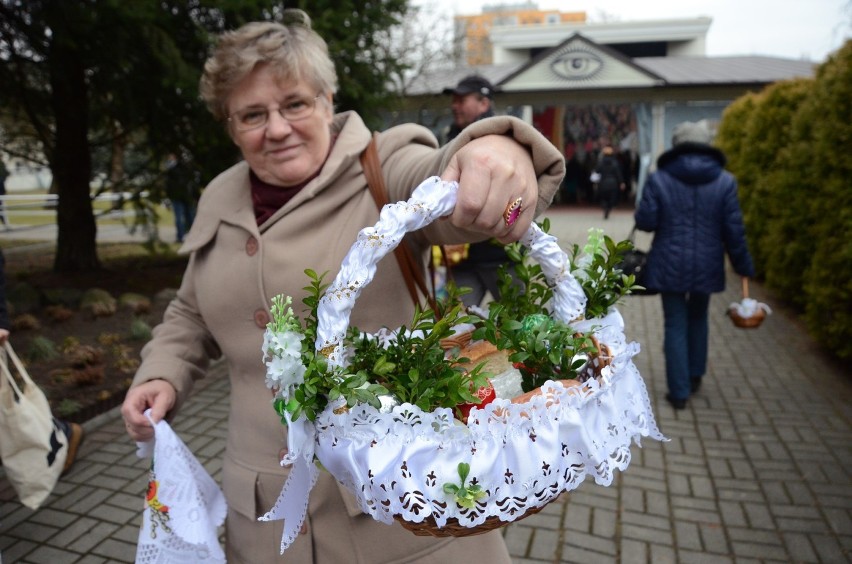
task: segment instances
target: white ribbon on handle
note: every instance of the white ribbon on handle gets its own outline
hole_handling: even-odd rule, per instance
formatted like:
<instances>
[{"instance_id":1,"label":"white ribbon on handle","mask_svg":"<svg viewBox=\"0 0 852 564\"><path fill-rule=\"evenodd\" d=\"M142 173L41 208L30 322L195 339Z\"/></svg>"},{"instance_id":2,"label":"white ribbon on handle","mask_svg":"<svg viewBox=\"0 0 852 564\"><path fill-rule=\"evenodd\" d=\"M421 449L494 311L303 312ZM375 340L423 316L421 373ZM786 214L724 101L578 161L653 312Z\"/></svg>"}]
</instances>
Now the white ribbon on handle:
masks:
<instances>
[{"instance_id":1,"label":"white ribbon on handle","mask_svg":"<svg viewBox=\"0 0 852 564\"><path fill-rule=\"evenodd\" d=\"M426 180L417 187L408 201L389 204L384 207L375 226L363 229L343 261L340 271L321 299L318 308L317 351L331 351L326 353L332 366L343 366L346 357L343 342L349 323L350 314L362 290L374 278L378 262L398 245L406 233L424 227L439 218L450 214L455 206L458 188L458 182L445 182L436 176ZM555 237L545 233L533 223L520 241L530 250L530 256L540 264L547 279L554 287L553 313L558 319L567 323L580 317L584 311L586 298L582 288L571 274L569 257L560 247Z\"/></svg>"}]
</instances>

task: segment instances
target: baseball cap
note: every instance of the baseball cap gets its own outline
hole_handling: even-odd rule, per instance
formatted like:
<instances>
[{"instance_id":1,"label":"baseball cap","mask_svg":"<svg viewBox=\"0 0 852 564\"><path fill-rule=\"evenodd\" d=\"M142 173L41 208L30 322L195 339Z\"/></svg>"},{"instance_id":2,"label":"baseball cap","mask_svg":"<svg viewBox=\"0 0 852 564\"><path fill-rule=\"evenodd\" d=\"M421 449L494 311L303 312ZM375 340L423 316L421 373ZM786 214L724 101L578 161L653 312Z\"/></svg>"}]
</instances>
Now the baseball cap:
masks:
<instances>
[{"instance_id":1,"label":"baseball cap","mask_svg":"<svg viewBox=\"0 0 852 564\"><path fill-rule=\"evenodd\" d=\"M481 76L472 75L462 79L454 88L445 88L442 92L446 95L465 95L473 93L477 93L489 98L493 98L494 88L490 82Z\"/></svg>"}]
</instances>

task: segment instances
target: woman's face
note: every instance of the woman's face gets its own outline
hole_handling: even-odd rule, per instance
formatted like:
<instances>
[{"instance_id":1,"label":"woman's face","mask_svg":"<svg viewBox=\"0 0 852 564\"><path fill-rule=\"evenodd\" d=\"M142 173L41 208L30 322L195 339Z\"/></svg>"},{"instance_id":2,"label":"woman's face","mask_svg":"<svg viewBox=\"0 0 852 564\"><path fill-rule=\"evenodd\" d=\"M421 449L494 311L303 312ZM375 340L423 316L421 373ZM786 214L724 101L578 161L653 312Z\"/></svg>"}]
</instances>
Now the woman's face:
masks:
<instances>
[{"instance_id":1,"label":"woman's face","mask_svg":"<svg viewBox=\"0 0 852 564\"><path fill-rule=\"evenodd\" d=\"M259 178L269 184L284 187L294 186L303 183L320 169L328 154L331 140L330 130L333 114L331 93L324 93L314 101L318 94L304 81L293 83L280 80L266 64L255 68L237 87L230 96L227 106L230 115L250 109L269 112L266 125L242 132L232 120L229 124L230 134L250 167ZM303 102L316 105L312 113L306 118L290 121L279 114L278 108L297 107Z\"/></svg>"}]
</instances>

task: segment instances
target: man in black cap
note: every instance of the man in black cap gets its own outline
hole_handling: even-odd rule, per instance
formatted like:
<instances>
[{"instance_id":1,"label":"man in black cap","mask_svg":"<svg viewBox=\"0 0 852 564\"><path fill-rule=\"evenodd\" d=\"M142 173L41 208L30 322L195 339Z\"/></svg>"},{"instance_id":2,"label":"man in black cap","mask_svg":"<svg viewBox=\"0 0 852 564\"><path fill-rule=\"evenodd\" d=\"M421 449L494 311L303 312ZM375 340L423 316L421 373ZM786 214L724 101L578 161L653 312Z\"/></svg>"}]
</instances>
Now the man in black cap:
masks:
<instances>
[{"instance_id":1,"label":"man in black cap","mask_svg":"<svg viewBox=\"0 0 852 564\"><path fill-rule=\"evenodd\" d=\"M447 88L442 92L447 95L452 95L452 101L451 105L454 122L450 128L447 137L447 143L453 139L467 126L476 121L494 115L491 105L494 91L493 85L486 79L477 75L470 75L461 80L455 88Z\"/></svg>"},{"instance_id":2,"label":"man in black cap","mask_svg":"<svg viewBox=\"0 0 852 564\"><path fill-rule=\"evenodd\" d=\"M493 239L467 245L445 245L445 252L453 280L457 286L470 288L471 292L461 297L465 306L480 306L487 291L497 300L500 296L498 285L498 270L501 264L511 263L502 244ZM446 95L452 95L451 107L454 121L447 134L447 142L451 141L466 127L475 121L494 116L491 104L495 87L486 79L477 75L470 75L461 80L455 88L447 88L442 92Z\"/></svg>"}]
</instances>

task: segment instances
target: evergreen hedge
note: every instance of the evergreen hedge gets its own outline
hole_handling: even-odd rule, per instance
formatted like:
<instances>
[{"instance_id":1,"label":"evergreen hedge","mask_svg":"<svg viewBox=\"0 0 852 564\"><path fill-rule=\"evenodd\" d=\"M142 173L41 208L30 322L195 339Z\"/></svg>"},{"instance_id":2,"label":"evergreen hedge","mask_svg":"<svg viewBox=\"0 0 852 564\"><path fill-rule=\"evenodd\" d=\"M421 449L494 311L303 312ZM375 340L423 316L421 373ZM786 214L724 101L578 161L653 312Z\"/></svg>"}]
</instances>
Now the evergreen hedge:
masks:
<instances>
[{"instance_id":1,"label":"evergreen hedge","mask_svg":"<svg viewBox=\"0 0 852 564\"><path fill-rule=\"evenodd\" d=\"M746 228L758 275L779 298L793 305L803 315L810 334L840 358L852 358L852 152L852 40L847 43L818 68L814 79L799 79L775 83L757 94L749 94L735 101L724 112L716 142L729 158L728 168L737 176Z\"/></svg>"}]
</instances>

